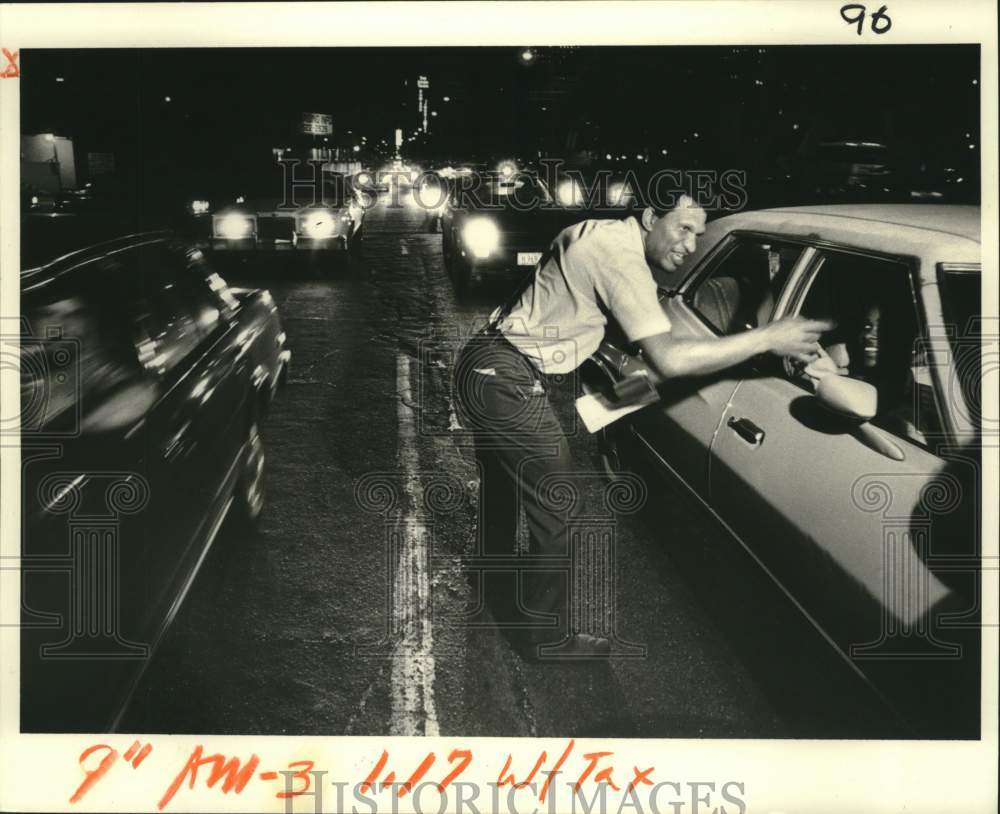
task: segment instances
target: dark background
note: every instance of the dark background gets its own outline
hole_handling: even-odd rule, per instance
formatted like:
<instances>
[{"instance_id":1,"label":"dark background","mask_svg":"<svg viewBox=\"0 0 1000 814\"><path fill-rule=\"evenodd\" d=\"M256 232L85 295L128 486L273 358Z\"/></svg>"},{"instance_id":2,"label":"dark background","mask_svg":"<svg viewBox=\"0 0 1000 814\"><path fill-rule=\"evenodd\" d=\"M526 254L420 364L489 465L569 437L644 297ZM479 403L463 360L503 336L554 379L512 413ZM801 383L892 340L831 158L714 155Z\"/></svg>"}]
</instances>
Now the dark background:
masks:
<instances>
[{"instance_id":1,"label":"dark background","mask_svg":"<svg viewBox=\"0 0 1000 814\"><path fill-rule=\"evenodd\" d=\"M392 158L394 128L404 128L403 158L425 165L513 157L529 162L551 155L589 167L608 165L623 171L632 165L747 169L753 183L766 179L802 180L798 187L786 182L788 202L770 192L765 203L808 202L815 179L847 161L867 161L861 148L831 147L841 142L874 142L893 169L892 193L908 201L913 190L943 189L948 200L979 201L979 46L610 47L532 48L530 61L522 48L307 48L26 51L22 53L22 134L50 132L74 139L80 182L85 181L88 151L114 152L118 175L134 181L148 201L204 194L202 189L235 185L273 161L272 148L339 147L372 167ZM327 142L297 132L303 111L333 114L334 132ZM421 74L430 80L430 133L419 132L415 80ZM844 148L858 157L833 156Z\"/></svg>"}]
</instances>

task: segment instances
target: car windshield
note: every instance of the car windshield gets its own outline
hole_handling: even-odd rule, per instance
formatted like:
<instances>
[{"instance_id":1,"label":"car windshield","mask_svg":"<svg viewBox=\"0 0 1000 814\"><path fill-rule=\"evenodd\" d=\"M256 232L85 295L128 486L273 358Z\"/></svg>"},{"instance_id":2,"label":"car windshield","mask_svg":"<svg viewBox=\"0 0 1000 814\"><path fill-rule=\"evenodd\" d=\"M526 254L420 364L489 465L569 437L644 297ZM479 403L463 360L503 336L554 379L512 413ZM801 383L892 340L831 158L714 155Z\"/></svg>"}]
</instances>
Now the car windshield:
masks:
<instances>
[{"instance_id":1,"label":"car windshield","mask_svg":"<svg viewBox=\"0 0 1000 814\"><path fill-rule=\"evenodd\" d=\"M543 185L530 176L522 175L517 177L503 178L481 176L481 183L472 189L470 194L483 203L490 205L507 205L530 206L548 202L549 197Z\"/></svg>"},{"instance_id":2,"label":"car windshield","mask_svg":"<svg viewBox=\"0 0 1000 814\"><path fill-rule=\"evenodd\" d=\"M981 270L979 264L964 266L942 266L939 272L939 279L943 314L952 346L956 371L965 401L972 413L971 417L978 420L981 401L981 352L982 330L981 301Z\"/></svg>"},{"instance_id":3,"label":"car windshield","mask_svg":"<svg viewBox=\"0 0 1000 814\"><path fill-rule=\"evenodd\" d=\"M261 172L247 173L238 179L216 178L205 184L197 197L203 197L211 202L212 208L218 209L228 205L244 204L266 208L276 208L286 201L296 204L293 208L320 203L317 189L315 202L313 198L312 169L307 163L283 170L280 164ZM328 206L343 206L352 194L346 176L338 173L322 172L322 202Z\"/></svg>"}]
</instances>

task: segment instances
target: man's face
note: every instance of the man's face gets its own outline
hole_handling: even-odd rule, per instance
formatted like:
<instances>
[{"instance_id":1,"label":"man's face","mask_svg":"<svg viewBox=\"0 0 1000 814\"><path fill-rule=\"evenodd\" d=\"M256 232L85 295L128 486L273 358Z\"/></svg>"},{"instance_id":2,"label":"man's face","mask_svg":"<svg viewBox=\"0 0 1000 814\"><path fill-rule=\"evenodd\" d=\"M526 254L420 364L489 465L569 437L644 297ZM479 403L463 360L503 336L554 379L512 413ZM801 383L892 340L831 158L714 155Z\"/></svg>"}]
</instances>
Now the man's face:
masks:
<instances>
[{"instance_id":1,"label":"man's face","mask_svg":"<svg viewBox=\"0 0 1000 814\"><path fill-rule=\"evenodd\" d=\"M645 241L645 252L649 263L667 272L673 272L682 266L688 256L693 253L696 247L696 238L705 232L706 216L704 210L685 195L673 210L657 218L650 212L644 216L644 223L648 229Z\"/></svg>"}]
</instances>

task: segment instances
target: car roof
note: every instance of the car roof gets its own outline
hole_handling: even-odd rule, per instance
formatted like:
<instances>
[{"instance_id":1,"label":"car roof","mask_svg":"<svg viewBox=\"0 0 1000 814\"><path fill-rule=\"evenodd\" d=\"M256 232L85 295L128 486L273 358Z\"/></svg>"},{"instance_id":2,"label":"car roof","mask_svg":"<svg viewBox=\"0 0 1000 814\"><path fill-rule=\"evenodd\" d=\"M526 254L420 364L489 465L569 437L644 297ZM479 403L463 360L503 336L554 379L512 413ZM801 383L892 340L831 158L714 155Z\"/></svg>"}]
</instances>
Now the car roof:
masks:
<instances>
[{"instance_id":1,"label":"car roof","mask_svg":"<svg viewBox=\"0 0 1000 814\"><path fill-rule=\"evenodd\" d=\"M22 217L21 244L21 292L33 289L70 271L84 262L95 259L109 252L132 245L170 237L171 233L164 229L138 229L134 221L109 220L105 218L90 218L73 216L50 218Z\"/></svg>"},{"instance_id":2,"label":"car roof","mask_svg":"<svg viewBox=\"0 0 1000 814\"><path fill-rule=\"evenodd\" d=\"M690 274L727 234L736 231L758 232L805 241L857 249L891 256L920 258L917 274L925 283L935 280L937 263L981 263L979 206L910 204L831 204L742 211L710 222L694 253L681 269L671 273L655 270L654 277L661 287L674 291L690 278Z\"/></svg>"},{"instance_id":3,"label":"car roof","mask_svg":"<svg viewBox=\"0 0 1000 814\"><path fill-rule=\"evenodd\" d=\"M933 231L960 237L979 243L981 238L980 208L976 206L956 205L892 204L845 204L843 205L809 206L779 208L763 211L853 219L866 222L868 228L878 228L891 229L894 225Z\"/></svg>"}]
</instances>

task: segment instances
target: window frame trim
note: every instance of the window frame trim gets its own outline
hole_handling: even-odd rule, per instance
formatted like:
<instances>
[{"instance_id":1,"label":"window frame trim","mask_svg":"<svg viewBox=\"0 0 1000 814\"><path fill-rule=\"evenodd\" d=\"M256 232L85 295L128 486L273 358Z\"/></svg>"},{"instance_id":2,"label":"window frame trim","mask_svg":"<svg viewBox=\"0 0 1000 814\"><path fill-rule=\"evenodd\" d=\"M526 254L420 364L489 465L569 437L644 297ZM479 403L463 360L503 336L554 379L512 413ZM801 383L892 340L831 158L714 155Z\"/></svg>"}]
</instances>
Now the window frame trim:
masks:
<instances>
[{"instance_id":1,"label":"window frame trim","mask_svg":"<svg viewBox=\"0 0 1000 814\"><path fill-rule=\"evenodd\" d=\"M676 293L695 316L719 338L726 335L708 320L694 304L694 295L700 286L715 273L719 265L727 259L743 240L757 240L783 243L802 247L802 252L795 262L783 287L777 298L768 323L779 318L779 310L785 297L786 290L799 272L802 265L812 259L809 250L814 246L808 239L797 236L787 237L773 233L739 229L727 233L709 252L676 289Z\"/></svg>"},{"instance_id":2,"label":"window frame trim","mask_svg":"<svg viewBox=\"0 0 1000 814\"><path fill-rule=\"evenodd\" d=\"M816 249L812 264L795 275L791 275L786 285L790 292L787 297L783 295L779 304L784 307L779 311L777 306L773 318L779 319L787 315L798 315L804 300L828 253L845 254L898 265L905 268L910 299L917 320L918 340L929 342L927 316L919 292L919 275L921 267L921 258L916 255L886 253L837 243L833 241L813 241L812 244ZM943 408L941 393L942 384L936 366L932 366L932 380L934 384L932 395L937 416L942 426L941 436L931 436L932 440L955 441L956 432L950 411ZM884 430L894 438L937 456L933 445L920 443ZM802 379L785 375L780 377L808 393L813 392Z\"/></svg>"},{"instance_id":3,"label":"window frame trim","mask_svg":"<svg viewBox=\"0 0 1000 814\"><path fill-rule=\"evenodd\" d=\"M935 264L935 278L942 314L942 322L945 318L943 291L945 287L944 280L949 273L974 274L980 277L980 294L982 298L982 262L954 262L940 261ZM950 411L946 415L948 433L953 442L961 443L968 437L967 433L961 432ZM945 383L941 378L942 374L941 366L934 364L931 371L938 390L943 392ZM971 422L972 410L966 399L964 392L959 388L958 394L962 403L963 413ZM947 343L948 360L950 369L954 370L956 362L954 348L949 337ZM981 444L982 428L982 406L980 406L979 426L975 428ZM929 336L926 340L929 347L933 344ZM982 319L982 301L980 301L980 319Z\"/></svg>"}]
</instances>

